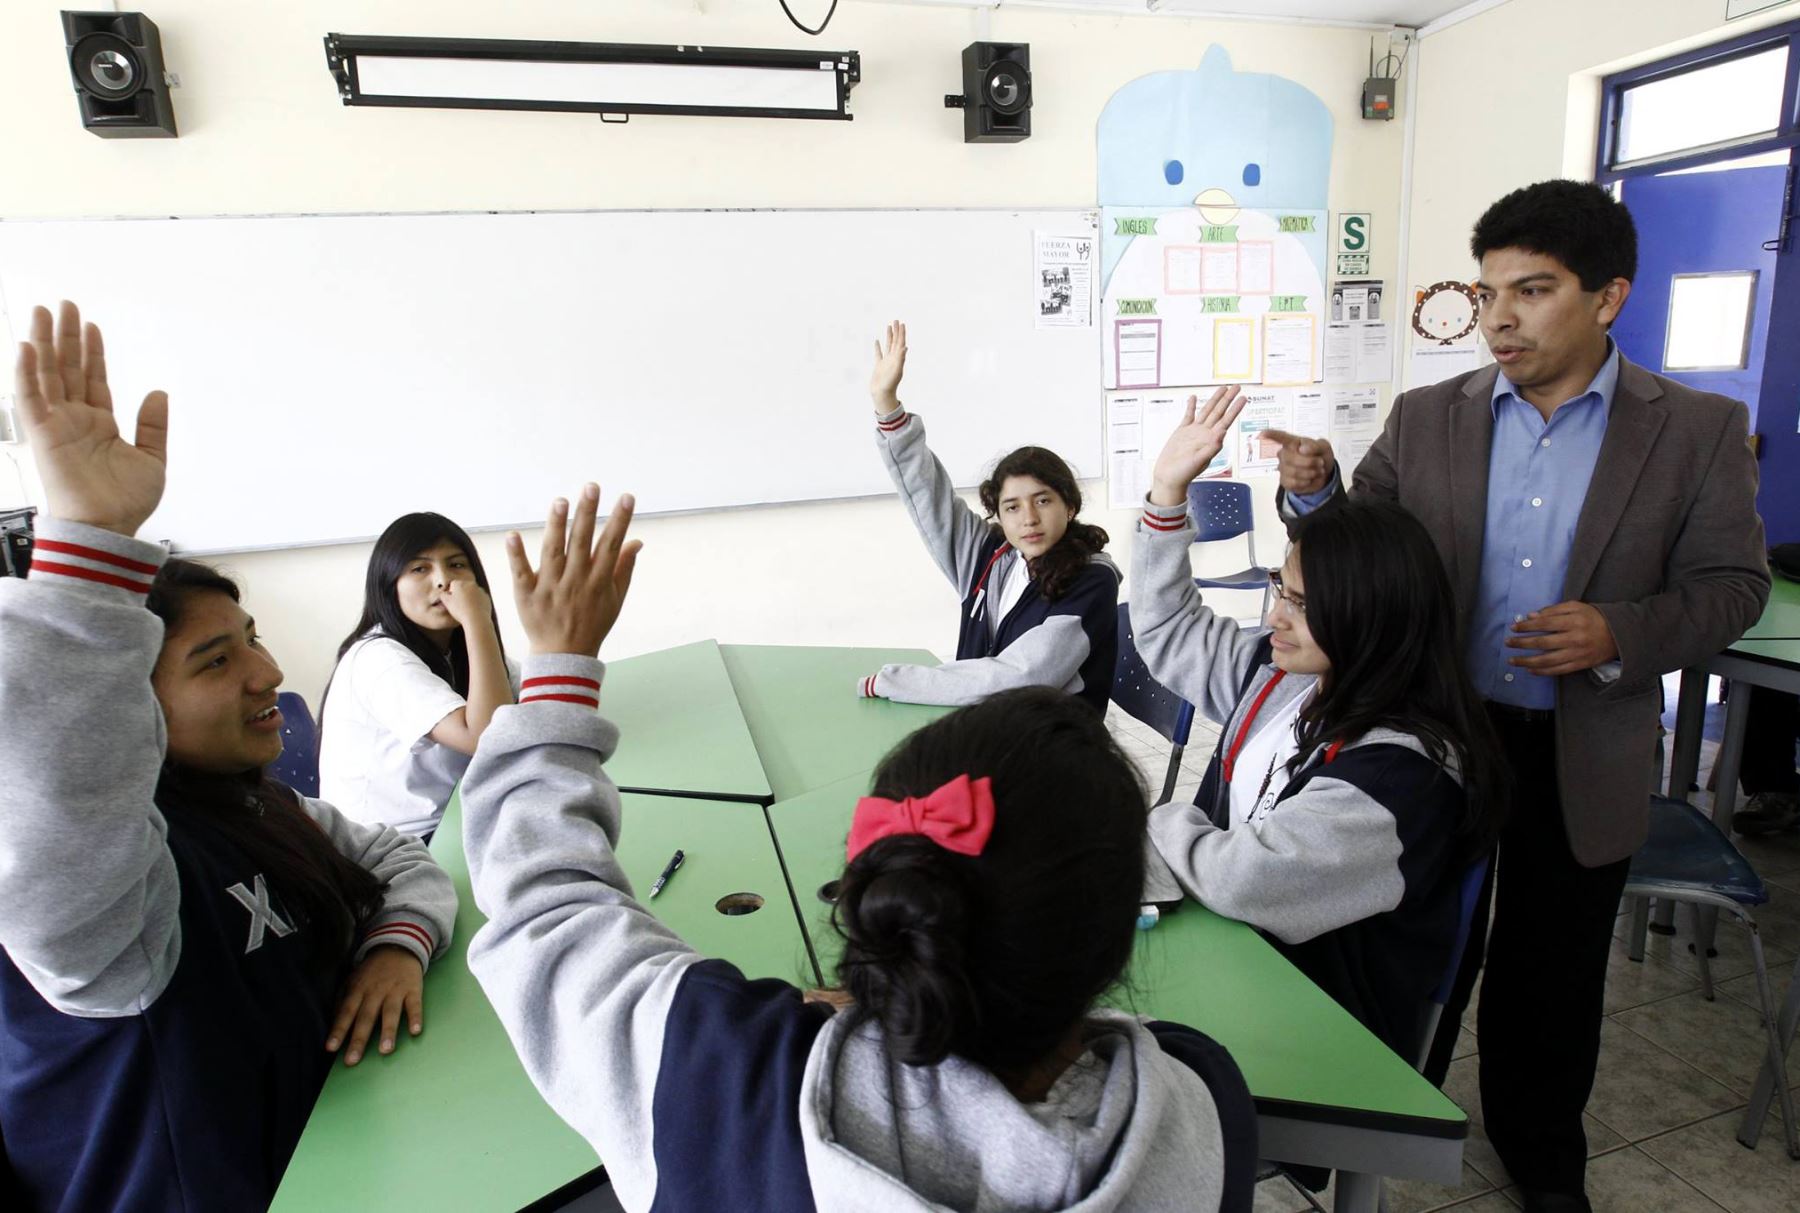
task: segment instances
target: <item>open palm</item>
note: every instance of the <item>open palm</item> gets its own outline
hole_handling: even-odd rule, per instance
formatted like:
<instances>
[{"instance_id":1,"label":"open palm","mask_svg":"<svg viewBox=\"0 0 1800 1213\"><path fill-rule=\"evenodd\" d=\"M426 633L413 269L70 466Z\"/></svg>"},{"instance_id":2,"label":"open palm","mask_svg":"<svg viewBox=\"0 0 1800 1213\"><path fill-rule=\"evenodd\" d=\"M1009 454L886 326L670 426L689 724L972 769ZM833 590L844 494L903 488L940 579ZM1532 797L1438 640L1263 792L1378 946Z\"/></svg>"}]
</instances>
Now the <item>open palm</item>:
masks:
<instances>
[{"instance_id":1,"label":"open palm","mask_svg":"<svg viewBox=\"0 0 1800 1213\"><path fill-rule=\"evenodd\" d=\"M96 325L83 326L76 305L65 300L54 323L47 308L34 308L30 342L20 345L16 370L16 390L21 420L45 489L48 514L132 536L153 511L162 497L166 477L167 395L157 390L148 394L138 412L135 444L124 441L114 415L101 334Z\"/></svg>"},{"instance_id":2,"label":"open palm","mask_svg":"<svg viewBox=\"0 0 1800 1213\"><path fill-rule=\"evenodd\" d=\"M903 376L907 350L905 325L897 320L887 326L884 340L875 342L875 364L871 374L870 387L871 396L881 411L890 412L898 406L897 391Z\"/></svg>"},{"instance_id":3,"label":"open palm","mask_svg":"<svg viewBox=\"0 0 1800 1213\"><path fill-rule=\"evenodd\" d=\"M1171 499L1185 500L1187 487L1213 460L1223 447L1232 426L1245 404L1240 387L1232 385L1216 389L1203 407L1197 407L1197 397L1189 395L1183 418L1168 438L1153 467L1152 480L1154 488Z\"/></svg>"}]
</instances>

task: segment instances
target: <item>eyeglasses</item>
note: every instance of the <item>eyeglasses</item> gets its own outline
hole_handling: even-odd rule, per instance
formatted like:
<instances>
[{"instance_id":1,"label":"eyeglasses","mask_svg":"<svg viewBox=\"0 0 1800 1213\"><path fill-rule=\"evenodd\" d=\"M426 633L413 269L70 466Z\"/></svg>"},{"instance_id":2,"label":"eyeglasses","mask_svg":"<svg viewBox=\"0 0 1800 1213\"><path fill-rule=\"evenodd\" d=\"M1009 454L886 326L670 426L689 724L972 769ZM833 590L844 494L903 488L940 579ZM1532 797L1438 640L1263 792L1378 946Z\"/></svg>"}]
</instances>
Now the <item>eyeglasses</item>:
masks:
<instances>
[{"instance_id":1,"label":"eyeglasses","mask_svg":"<svg viewBox=\"0 0 1800 1213\"><path fill-rule=\"evenodd\" d=\"M1280 571L1270 571L1269 580L1271 593L1278 603L1289 615L1304 618L1305 612L1305 599L1303 595L1285 590Z\"/></svg>"}]
</instances>

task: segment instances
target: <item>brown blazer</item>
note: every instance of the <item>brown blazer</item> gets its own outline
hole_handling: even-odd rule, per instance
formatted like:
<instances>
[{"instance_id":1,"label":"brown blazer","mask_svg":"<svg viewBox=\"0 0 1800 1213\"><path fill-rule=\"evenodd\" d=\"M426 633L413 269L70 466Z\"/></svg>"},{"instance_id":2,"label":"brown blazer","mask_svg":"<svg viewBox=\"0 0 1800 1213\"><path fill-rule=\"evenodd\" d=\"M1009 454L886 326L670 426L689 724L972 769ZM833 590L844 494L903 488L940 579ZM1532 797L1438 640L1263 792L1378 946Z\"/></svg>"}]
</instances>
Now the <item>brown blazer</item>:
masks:
<instances>
[{"instance_id":1,"label":"brown blazer","mask_svg":"<svg viewBox=\"0 0 1800 1213\"><path fill-rule=\"evenodd\" d=\"M1619 377L1602 445L1574 535L1562 598L1592 603L1605 617L1617 644L1623 673L1609 685L1587 672L1556 678L1557 770L1571 852L1586 867L1607 864L1631 855L1646 838L1662 673L1698 664L1731 644L1760 617L1770 589L1762 522L1755 509L1757 469L1748 441L1748 412L1744 403L1686 387L1620 358ZM1446 564L1458 603L1460 633L1465 645L1480 574L1493 421L1490 403L1499 368L1492 366L1396 397L1382 433L1354 472L1352 492L1398 501L1425 524Z\"/></svg>"}]
</instances>

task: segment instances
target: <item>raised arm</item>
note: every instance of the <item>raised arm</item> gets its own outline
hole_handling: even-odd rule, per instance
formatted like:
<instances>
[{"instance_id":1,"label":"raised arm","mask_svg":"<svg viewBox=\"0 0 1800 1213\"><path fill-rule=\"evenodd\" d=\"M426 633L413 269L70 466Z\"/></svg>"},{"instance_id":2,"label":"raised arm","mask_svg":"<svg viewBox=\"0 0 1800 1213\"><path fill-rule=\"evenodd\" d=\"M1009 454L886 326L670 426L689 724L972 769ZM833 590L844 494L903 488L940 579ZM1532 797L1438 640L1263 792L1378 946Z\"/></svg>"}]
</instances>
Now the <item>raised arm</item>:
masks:
<instances>
[{"instance_id":1,"label":"raised arm","mask_svg":"<svg viewBox=\"0 0 1800 1213\"><path fill-rule=\"evenodd\" d=\"M907 353L905 325L897 321L888 325L885 341L877 341L870 390L875 407L878 448L899 496L935 563L960 595L966 593L977 571L976 564L991 527L956 494L949 474L927 446L923 421L905 410L897 396Z\"/></svg>"},{"instance_id":2,"label":"raised arm","mask_svg":"<svg viewBox=\"0 0 1800 1213\"><path fill-rule=\"evenodd\" d=\"M491 1000L533 1082L559 1115L603 1154L613 1181L628 1205L648 1207L655 1180L650 1123L665 1021L683 975L700 958L638 904L614 852L620 829L620 796L602 768L617 742L617 730L597 714L603 669L596 654L626 595L639 544L624 542L633 502L621 497L595 543L598 491L590 484L578 502L571 535L565 503L557 502L546 528L540 568L532 570L516 533L507 542L516 599L530 646L520 704L501 708L483 738L463 784L464 840L475 901L489 919L470 942L469 964Z\"/></svg>"},{"instance_id":3,"label":"raised arm","mask_svg":"<svg viewBox=\"0 0 1800 1213\"><path fill-rule=\"evenodd\" d=\"M101 335L66 301L55 324L45 308L34 309L30 341L18 350L16 386L19 414L45 489L46 506L29 581L0 580L0 762L8 772L0 792L0 943L45 1000L68 1014L95 1017L130 1015L146 1009L165 989L180 957L179 884L162 817L152 804L166 737L151 683L163 627L143 604L164 552L133 537L161 499L165 479L167 398L153 391L139 409L135 444L124 441L114 418Z\"/></svg>"},{"instance_id":4,"label":"raised arm","mask_svg":"<svg viewBox=\"0 0 1800 1213\"><path fill-rule=\"evenodd\" d=\"M1134 533L1130 612L1134 643L1154 679L1193 704L1206 718L1222 722L1229 716L1257 646L1257 638L1204 604L1194 583L1189 555L1195 532L1187 507L1189 484L1220 450L1227 432L1243 406L1237 387L1217 389L1203 408L1190 396L1183 419L1169 438L1153 469L1153 486Z\"/></svg>"}]
</instances>

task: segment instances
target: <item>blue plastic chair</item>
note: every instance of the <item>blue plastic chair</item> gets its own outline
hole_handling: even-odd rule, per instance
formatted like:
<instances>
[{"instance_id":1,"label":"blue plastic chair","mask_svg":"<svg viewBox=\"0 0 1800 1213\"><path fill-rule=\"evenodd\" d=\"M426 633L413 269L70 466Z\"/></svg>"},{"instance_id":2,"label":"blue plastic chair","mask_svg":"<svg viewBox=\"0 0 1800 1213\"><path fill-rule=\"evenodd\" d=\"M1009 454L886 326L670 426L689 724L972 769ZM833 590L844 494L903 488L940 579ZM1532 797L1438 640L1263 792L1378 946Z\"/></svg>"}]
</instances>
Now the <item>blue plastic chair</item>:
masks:
<instances>
[{"instance_id":1,"label":"blue plastic chair","mask_svg":"<svg viewBox=\"0 0 1800 1213\"><path fill-rule=\"evenodd\" d=\"M278 706L283 718L283 752L269 768L269 774L305 796L315 798L319 795L318 732L314 719L303 697L294 692L283 692L278 695Z\"/></svg>"},{"instance_id":2,"label":"blue plastic chair","mask_svg":"<svg viewBox=\"0 0 1800 1213\"><path fill-rule=\"evenodd\" d=\"M1450 998L1466 950L1479 897L1489 868L1490 857L1483 857L1466 869L1460 883L1458 928L1451 954L1439 984L1429 996L1415 1058L1415 1068L1422 1072L1425 1068L1442 1014Z\"/></svg>"},{"instance_id":3,"label":"blue plastic chair","mask_svg":"<svg viewBox=\"0 0 1800 1213\"><path fill-rule=\"evenodd\" d=\"M1111 699L1127 714L1154 729L1173 744L1162 790L1156 804L1172 801L1180 770L1181 759L1189 739L1194 715L1194 707L1157 682L1151 675L1135 646L1127 602L1117 606L1118 644Z\"/></svg>"},{"instance_id":4,"label":"blue plastic chair","mask_svg":"<svg viewBox=\"0 0 1800 1213\"><path fill-rule=\"evenodd\" d=\"M1251 487L1246 483L1234 481L1196 481L1189 486L1189 513L1196 527L1195 543L1217 542L1243 535L1247 540L1249 568L1217 578L1195 577L1197 587L1262 591L1262 613L1267 614L1270 592L1269 578L1271 570L1258 564L1254 547L1254 528Z\"/></svg>"},{"instance_id":5,"label":"blue plastic chair","mask_svg":"<svg viewBox=\"0 0 1800 1213\"><path fill-rule=\"evenodd\" d=\"M1633 961L1643 960L1650 899L1694 906L1697 928L1702 909L1723 910L1748 928L1767 1042L1764 1076L1785 1074L1785 1037L1793 1026L1790 1015L1785 1025L1777 1015L1758 927L1749 909L1768 901L1765 885L1727 836L1705 815L1684 801L1651 796L1648 839L1632 859L1623 896L1633 899L1633 919L1628 954ZM1777 1088L1789 1156L1800 1160L1800 1146L1792 1093L1786 1080L1769 1084ZM1737 1136L1740 1142L1754 1149L1770 1099L1759 1080L1760 1101L1754 1098ZM1706 947L1695 947L1704 998L1711 1002L1716 996Z\"/></svg>"}]
</instances>

